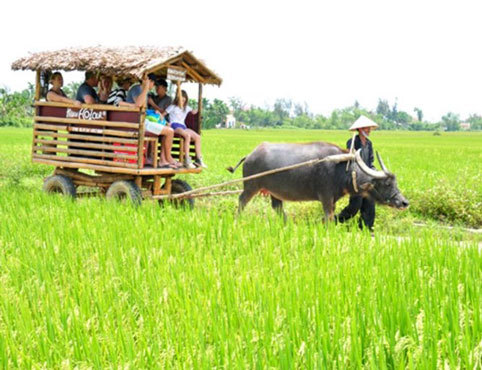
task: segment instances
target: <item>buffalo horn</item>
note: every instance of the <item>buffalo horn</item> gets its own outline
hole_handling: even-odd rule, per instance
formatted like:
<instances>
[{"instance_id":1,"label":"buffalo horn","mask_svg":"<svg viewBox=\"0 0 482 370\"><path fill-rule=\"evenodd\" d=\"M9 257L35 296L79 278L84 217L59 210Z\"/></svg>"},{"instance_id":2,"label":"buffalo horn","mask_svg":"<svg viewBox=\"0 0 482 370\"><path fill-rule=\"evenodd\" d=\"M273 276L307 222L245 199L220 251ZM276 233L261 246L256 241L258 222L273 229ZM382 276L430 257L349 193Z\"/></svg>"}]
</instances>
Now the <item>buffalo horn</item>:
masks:
<instances>
[{"instance_id":1,"label":"buffalo horn","mask_svg":"<svg viewBox=\"0 0 482 370\"><path fill-rule=\"evenodd\" d=\"M388 175L384 172L376 170L374 170L367 166L361 157L360 153L361 149L360 149L356 151L355 155L355 159L358 165L361 169L364 172L368 175L379 179L388 177L386 176Z\"/></svg>"},{"instance_id":2,"label":"buffalo horn","mask_svg":"<svg viewBox=\"0 0 482 370\"><path fill-rule=\"evenodd\" d=\"M383 171L384 172L388 174L389 172L385 165L384 164L384 163L379 153L377 151L376 153L377 159Z\"/></svg>"}]
</instances>

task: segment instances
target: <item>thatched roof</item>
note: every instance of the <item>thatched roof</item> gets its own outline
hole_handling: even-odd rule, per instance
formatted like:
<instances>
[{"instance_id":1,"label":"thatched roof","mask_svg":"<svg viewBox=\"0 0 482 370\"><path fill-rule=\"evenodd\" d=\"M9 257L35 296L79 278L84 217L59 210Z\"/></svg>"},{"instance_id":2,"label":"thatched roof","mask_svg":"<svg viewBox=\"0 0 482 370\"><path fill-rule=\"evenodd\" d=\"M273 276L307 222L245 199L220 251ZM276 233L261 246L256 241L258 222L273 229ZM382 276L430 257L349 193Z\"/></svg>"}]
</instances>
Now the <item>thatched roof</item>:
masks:
<instances>
[{"instance_id":1,"label":"thatched roof","mask_svg":"<svg viewBox=\"0 0 482 370\"><path fill-rule=\"evenodd\" d=\"M148 47L133 47L112 48L98 46L89 48L71 48L45 52L34 53L26 57L19 59L12 64L12 70L44 70L83 71L90 70L111 75L135 76L140 78L145 73L153 72L161 76L165 77L168 66L174 66L181 67L187 70L186 79L188 81L220 85L223 80L206 67L202 61L194 57L192 53L180 47L166 47L162 48Z\"/></svg>"}]
</instances>

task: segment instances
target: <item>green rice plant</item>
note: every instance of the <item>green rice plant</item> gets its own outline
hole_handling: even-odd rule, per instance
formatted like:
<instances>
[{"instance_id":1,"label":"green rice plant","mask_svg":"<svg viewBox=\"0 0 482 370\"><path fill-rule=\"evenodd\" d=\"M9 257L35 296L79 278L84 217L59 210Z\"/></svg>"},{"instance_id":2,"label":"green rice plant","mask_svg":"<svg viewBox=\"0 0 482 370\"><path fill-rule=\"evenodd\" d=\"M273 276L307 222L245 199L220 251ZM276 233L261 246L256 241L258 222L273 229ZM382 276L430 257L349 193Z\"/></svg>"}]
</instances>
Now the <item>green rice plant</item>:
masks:
<instances>
[{"instance_id":1,"label":"green rice plant","mask_svg":"<svg viewBox=\"0 0 482 370\"><path fill-rule=\"evenodd\" d=\"M463 172L465 183L479 196L477 169L480 152L476 148L481 137L444 134L436 144L429 133L388 133L375 131L372 138L384 155L385 163L397 174L400 189L409 196L415 210L403 213L379 206L375 237L356 229L356 222L346 225L322 224L319 203L287 204L288 219L286 223L271 210L267 198L257 197L239 217L236 213L236 197L197 200L195 210L187 211L146 201L139 208L98 198L71 200L41 193L42 178L52 169L32 164L19 183L0 181L0 364L5 368L215 368L477 368L482 366L482 258L479 238L440 228L435 215L423 216L417 197L423 197L444 178L444 185L462 193L459 177ZM195 188L235 178L223 168L236 162L262 141L308 141L314 138L342 144L348 136L346 132L262 130L249 132L223 130L204 133L205 158L210 168L198 176L183 177ZM12 167L28 159L30 134L29 130L3 130L0 154ZM424 220L430 227L414 227L413 220ZM464 143L462 152L453 150Z\"/></svg>"}]
</instances>

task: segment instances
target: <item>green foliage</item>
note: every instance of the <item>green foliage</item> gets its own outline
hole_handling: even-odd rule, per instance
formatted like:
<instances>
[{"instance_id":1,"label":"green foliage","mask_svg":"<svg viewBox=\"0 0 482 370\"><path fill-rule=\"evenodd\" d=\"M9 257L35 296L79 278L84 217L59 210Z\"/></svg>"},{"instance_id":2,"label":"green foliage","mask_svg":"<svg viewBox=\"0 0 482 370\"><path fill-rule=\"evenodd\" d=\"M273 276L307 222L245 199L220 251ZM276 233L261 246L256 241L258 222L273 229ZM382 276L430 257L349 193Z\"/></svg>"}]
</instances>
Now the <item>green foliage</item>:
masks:
<instances>
[{"instance_id":1,"label":"green foliage","mask_svg":"<svg viewBox=\"0 0 482 370\"><path fill-rule=\"evenodd\" d=\"M33 106L34 96L34 86L30 83L28 88L20 92L10 92L8 88L0 88L0 126L8 126L27 127L32 125Z\"/></svg>"},{"instance_id":2,"label":"green foliage","mask_svg":"<svg viewBox=\"0 0 482 370\"><path fill-rule=\"evenodd\" d=\"M482 226L482 193L474 189L467 188L465 183L458 186L450 181L441 179L436 185L421 192L416 192L413 196L414 204L411 205L416 211L425 217L429 217L443 222L459 224L477 228Z\"/></svg>"},{"instance_id":3,"label":"green foliage","mask_svg":"<svg viewBox=\"0 0 482 370\"><path fill-rule=\"evenodd\" d=\"M448 113L442 117L442 121L441 123L445 128L448 131L458 131L460 128L460 116L454 113L450 112Z\"/></svg>"},{"instance_id":4,"label":"green foliage","mask_svg":"<svg viewBox=\"0 0 482 370\"><path fill-rule=\"evenodd\" d=\"M471 125L471 130L482 130L482 117L478 115L473 114L465 121Z\"/></svg>"},{"instance_id":5,"label":"green foliage","mask_svg":"<svg viewBox=\"0 0 482 370\"><path fill-rule=\"evenodd\" d=\"M226 115L232 109L237 122L253 127L295 127L307 129L334 129L345 130L362 114L368 116L379 124L381 130L392 130L399 129L416 131L444 129L448 131L458 131L460 127L460 117L452 112L442 117L442 122L435 124L423 121L423 111L419 108L413 108L418 118L414 122L412 116L406 112L399 110L396 101L392 107L387 100L379 99L375 112L362 107L357 100L352 106L334 109L328 117L311 113L307 103L298 103L288 99L276 99L272 107L247 106L239 97L230 97L227 103L219 99L210 100L203 97L204 121L203 127L209 129L225 121ZM29 83L29 88L21 92L11 92L5 88L0 89L0 126L31 126L32 118L33 85ZM482 130L482 117L473 114L466 121L471 124L471 130ZM81 82L72 82L63 88L65 92L70 98L74 99ZM194 99L190 99L189 105L196 108L198 102Z\"/></svg>"},{"instance_id":6,"label":"green foliage","mask_svg":"<svg viewBox=\"0 0 482 370\"><path fill-rule=\"evenodd\" d=\"M218 124L224 122L226 118L226 116L229 112L229 108L225 102L219 99L215 99L211 102L205 98L203 101L203 127L208 129L213 128Z\"/></svg>"}]
</instances>

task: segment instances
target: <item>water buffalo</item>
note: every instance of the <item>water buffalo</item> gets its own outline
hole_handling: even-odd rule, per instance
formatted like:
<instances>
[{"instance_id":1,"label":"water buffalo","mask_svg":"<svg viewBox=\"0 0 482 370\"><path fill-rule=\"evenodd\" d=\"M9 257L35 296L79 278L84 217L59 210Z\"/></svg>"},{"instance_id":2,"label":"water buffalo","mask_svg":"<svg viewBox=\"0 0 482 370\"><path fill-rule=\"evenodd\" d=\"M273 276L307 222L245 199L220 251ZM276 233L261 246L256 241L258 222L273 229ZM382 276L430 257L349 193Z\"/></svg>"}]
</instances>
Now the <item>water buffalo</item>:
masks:
<instances>
[{"instance_id":1,"label":"water buffalo","mask_svg":"<svg viewBox=\"0 0 482 370\"><path fill-rule=\"evenodd\" d=\"M283 214L283 201L318 201L322 203L325 215L325 220L332 220L336 202L346 194L359 195L372 198L378 203L401 209L407 208L410 202L402 195L397 186L395 175L388 171L377 153L377 157L383 171L373 170L362 161L359 150L347 166L347 162L328 161L284 171L250 180L244 181L244 189L239 198L239 212L241 212L254 195L261 191L270 193L272 208ZM243 171L243 177L315 159L342 157L347 157L347 151L333 144L322 142L314 142L305 144L287 143L262 143L251 153L239 161L235 168L228 168L232 173L244 160Z\"/></svg>"}]
</instances>

